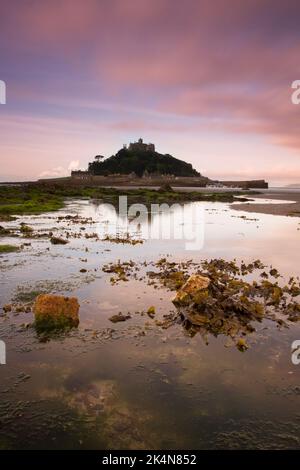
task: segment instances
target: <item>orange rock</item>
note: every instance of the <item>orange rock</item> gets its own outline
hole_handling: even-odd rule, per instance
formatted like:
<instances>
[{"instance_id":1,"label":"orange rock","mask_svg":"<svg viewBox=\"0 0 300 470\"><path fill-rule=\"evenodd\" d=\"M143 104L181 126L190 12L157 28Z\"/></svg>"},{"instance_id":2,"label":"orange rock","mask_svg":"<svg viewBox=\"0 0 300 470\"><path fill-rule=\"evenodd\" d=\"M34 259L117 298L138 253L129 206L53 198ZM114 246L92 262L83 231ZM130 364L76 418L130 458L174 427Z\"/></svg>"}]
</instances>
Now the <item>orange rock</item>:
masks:
<instances>
[{"instance_id":1,"label":"orange rock","mask_svg":"<svg viewBox=\"0 0 300 470\"><path fill-rule=\"evenodd\" d=\"M76 327L79 323L79 318L78 314L79 310L79 304L77 298L73 297L67 297L49 294L41 294L36 299L33 310L35 317L35 324L36 328L42 330L55 329L59 329L67 327Z\"/></svg>"}]
</instances>

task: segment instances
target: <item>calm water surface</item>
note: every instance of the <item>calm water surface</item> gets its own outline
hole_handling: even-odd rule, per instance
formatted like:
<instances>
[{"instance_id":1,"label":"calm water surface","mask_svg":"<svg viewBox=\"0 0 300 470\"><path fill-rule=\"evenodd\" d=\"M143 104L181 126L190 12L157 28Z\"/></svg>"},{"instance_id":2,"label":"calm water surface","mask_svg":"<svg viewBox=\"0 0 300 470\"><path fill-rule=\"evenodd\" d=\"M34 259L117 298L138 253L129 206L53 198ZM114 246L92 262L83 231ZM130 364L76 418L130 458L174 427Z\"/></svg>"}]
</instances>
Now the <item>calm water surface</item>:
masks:
<instances>
[{"instance_id":1,"label":"calm water surface","mask_svg":"<svg viewBox=\"0 0 300 470\"><path fill-rule=\"evenodd\" d=\"M57 292L78 297L80 304L80 324L78 330L42 342L30 325L32 313L0 315L0 339L6 342L8 364L0 366L0 448L150 448L154 449L261 448L300 448L300 367L291 363L291 342L300 338L299 325L281 329L273 322L265 321L256 325L256 332L247 339L250 348L243 354L223 336L189 336L180 324L164 329L159 328L148 316L140 313L155 305L158 319L174 309L171 292L165 289L156 289L139 278L111 286L109 274L102 271L103 264L112 262L133 260L138 263L154 261L166 256L173 261L219 258L252 261L259 258L266 264L275 266L283 276L300 275L299 218L293 218L232 211L226 203L189 203L186 208L188 217L182 222L180 209L175 209L172 217L177 228L185 226L186 233L199 234L200 246L192 251L186 250L186 239L147 240L135 246L85 238L85 233L116 234L116 219L113 210L96 203L72 200L63 211L34 217L25 216L14 222L1 224L6 227L16 227L22 220L38 231L50 231L65 237L65 230L83 235L79 238L72 237L67 245L51 245L48 238L25 240L31 244L18 253L0 256L0 297L2 306L31 291ZM134 220L129 223L129 232L136 238L144 238L149 226L147 219L139 224ZM96 223L74 224L56 217L74 213L93 219ZM113 325L108 318L121 311L131 313L131 320ZM168 225L169 215L156 213L151 225ZM25 239L2 237L1 243L22 244ZM117 232L123 233L127 220L118 220Z\"/></svg>"}]
</instances>

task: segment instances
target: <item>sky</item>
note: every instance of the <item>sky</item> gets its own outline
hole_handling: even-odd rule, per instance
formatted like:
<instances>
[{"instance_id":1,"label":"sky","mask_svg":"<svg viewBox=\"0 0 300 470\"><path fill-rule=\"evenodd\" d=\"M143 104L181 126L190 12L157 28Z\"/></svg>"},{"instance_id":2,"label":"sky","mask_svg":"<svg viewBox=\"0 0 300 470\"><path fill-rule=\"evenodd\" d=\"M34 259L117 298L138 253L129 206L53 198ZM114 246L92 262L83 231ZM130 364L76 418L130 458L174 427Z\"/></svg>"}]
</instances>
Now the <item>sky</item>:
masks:
<instances>
[{"instance_id":1,"label":"sky","mask_svg":"<svg viewBox=\"0 0 300 470\"><path fill-rule=\"evenodd\" d=\"M300 106L292 103L292 82L300 78L300 0L115 0L0 0L0 79L6 83L6 104L0 104L0 181L16 181L68 175L72 169L85 168L96 154L111 156L125 144L142 137L147 142L155 143L157 150L187 161L203 174L214 179L250 179L265 178L274 186L300 182Z\"/></svg>"}]
</instances>

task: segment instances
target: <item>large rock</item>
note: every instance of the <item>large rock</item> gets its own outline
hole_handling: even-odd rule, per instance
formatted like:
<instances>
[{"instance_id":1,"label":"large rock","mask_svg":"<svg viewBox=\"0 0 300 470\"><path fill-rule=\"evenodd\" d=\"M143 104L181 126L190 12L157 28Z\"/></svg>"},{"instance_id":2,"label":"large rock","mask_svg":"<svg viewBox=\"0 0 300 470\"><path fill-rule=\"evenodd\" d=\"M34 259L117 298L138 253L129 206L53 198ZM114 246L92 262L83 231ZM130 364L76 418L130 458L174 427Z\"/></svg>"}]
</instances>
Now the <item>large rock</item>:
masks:
<instances>
[{"instance_id":1,"label":"large rock","mask_svg":"<svg viewBox=\"0 0 300 470\"><path fill-rule=\"evenodd\" d=\"M64 245L68 243L68 241L62 238L58 237L51 236L53 237L50 238L50 242L55 245L61 244Z\"/></svg>"},{"instance_id":2,"label":"large rock","mask_svg":"<svg viewBox=\"0 0 300 470\"><path fill-rule=\"evenodd\" d=\"M41 294L36 299L33 310L35 317L35 327L41 331L55 329L61 329L71 327L77 327L79 323L79 318L78 314L79 310L79 304L77 298L73 297L67 297L49 294Z\"/></svg>"},{"instance_id":3,"label":"large rock","mask_svg":"<svg viewBox=\"0 0 300 470\"><path fill-rule=\"evenodd\" d=\"M178 290L176 295L172 300L175 305L187 305L193 302L194 297L200 292L208 288L210 281L208 277L200 275L191 275L184 285Z\"/></svg>"}]
</instances>

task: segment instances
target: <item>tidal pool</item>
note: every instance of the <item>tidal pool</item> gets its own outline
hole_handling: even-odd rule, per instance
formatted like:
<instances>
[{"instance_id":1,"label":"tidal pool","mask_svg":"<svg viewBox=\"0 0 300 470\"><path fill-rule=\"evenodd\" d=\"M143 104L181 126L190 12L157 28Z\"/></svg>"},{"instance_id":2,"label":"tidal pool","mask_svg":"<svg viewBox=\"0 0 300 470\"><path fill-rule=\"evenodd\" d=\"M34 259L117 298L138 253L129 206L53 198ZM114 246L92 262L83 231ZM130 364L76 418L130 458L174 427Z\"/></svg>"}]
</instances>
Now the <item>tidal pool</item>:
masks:
<instances>
[{"instance_id":1,"label":"tidal pool","mask_svg":"<svg viewBox=\"0 0 300 470\"><path fill-rule=\"evenodd\" d=\"M217 258L249 262L259 258L265 265L277 268L284 278L300 275L300 256L299 252L300 226L298 218L247 213L231 210L228 204L197 202L174 208L171 214L157 209L138 220L130 216L118 217L113 208L96 201L70 200L62 211L36 216L25 216L1 225L14 231L22 221L29 225L40 238L1 236L1 244L25 245L19 252L0 255L0 306L31 301L39 292L59 293L78 297L80 305L80 323L78 329L48 338L40 338L31 326L34 317L31 312L0 313L0 339L6 343L6 365L0 365L0 448L25 449L90 449L187 449L300 448L300 367L291 363L291 343L300 338L300 325L293 323L288 328L268 320L255 323L255 330L247 339L250 349L241 353L226 337L196 334L192 336L179 322L166 329L160 327L145 313L150 306L155 306L157 320L174 310L171 291L148 284L144 276L148 264L163 257L176 262ZM136 276L126 282L111 283L111 274L103 271L103 265L118 262L135 261L140 267ZM65 238L70 242L65 245L52 245L46 236L50 231L56 236ZM112 323L108 318L120 312L132 316L126 322ZM144 241L137 244L115 242L115 238L127 236L127 231L131 239ZM176 237L167 237L170 224ZM77 224L68 216L80 215Z\"/></svg>"}]
</instances>

